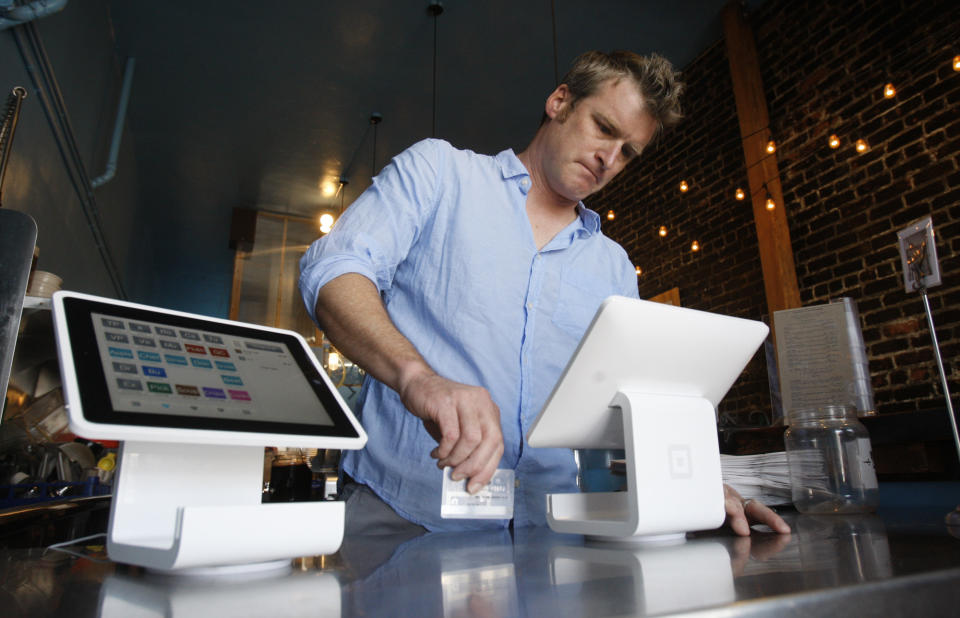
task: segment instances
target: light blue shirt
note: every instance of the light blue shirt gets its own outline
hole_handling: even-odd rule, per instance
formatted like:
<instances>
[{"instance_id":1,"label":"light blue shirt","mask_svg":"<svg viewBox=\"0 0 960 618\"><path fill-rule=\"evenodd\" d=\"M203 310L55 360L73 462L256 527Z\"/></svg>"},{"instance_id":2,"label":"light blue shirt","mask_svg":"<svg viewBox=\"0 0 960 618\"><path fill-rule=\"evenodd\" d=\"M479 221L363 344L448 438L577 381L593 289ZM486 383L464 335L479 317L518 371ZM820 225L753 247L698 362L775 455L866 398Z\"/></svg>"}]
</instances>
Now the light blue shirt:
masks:
<instances>
[{"instance_id":1,"label":"light blue shirt","mask_svg":"<svg viewBox=\"0 0 960 618\"><path fill-rule=\"evenodd\" d=\"M329 234L313 243L301 261L300 289L312 316L319 288L344 273L359 273L376 283L391 319L435 371L450 380L486 388L500 411L505 450L499 467L516 470L514 526L545 525L545 493L577 491L575 462L571 450L530 448L524 439L603 299L613 294L639 297L635 271L623 248L600 233L600 216L579 203L577 218L538 252L525 208L531 180L526 168L510 149L493 157L456 149L442 140L423 140L397 156L339 219ZM465 520L440 518L442 473L428 454L437 446L418 418L406 411L395 391L368 376L362 390L360 419L370 439L362 451L346 451L341 462L346 473L366 485L404 517L433 531L507 527L508 520Z\"/></svg>"}]
</instances>

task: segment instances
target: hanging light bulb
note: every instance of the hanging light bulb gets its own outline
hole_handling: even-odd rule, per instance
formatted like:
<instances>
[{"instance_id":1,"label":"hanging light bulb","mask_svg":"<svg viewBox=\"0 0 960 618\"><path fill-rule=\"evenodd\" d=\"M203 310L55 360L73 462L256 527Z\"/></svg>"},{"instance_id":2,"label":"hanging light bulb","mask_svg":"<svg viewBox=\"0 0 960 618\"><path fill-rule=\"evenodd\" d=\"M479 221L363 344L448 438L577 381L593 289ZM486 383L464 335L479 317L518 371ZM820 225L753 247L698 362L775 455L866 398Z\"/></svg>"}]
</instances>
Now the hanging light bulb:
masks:
<instances>
[{"instance_id":1,"label":"hanging light bulb","mask_svg":"<svg viewBox=\"0 0 960 618\"><path fill-rule=\"evenodd\" d=\"M766 146L766 151L770 154L774 153L776 150L776 144L774 140L769 140Z\"/></svg>"},{"instance_id":2,"label":"hanging light bulb","mask_svg":"<svg viewBox=\"0 0 960 618\"><path fill-rule=\"evenodd\" d=\"M335 371L340 368L342 364L340 355L336 352L331 351L328 356L328 369L331 371Z\"/></svg>"},{"instance_id":3,"label":"hanging light bulb","mask_svg":"<svg viewBox=\"0 0 960 618\"><path fill-rule=\"evenodd\" d=\"M331 197L335 195L337 191L338 187L333 181L329 180L324 180L320 185L321 193L323 197Z\"/></svg>"},{"instance_id":4,"label":"hanging light bulb","mask_svg":"<svg viewBox=\"0 0 960 618\"><path fill-rule=\"evenodd\" d=\"M835 134L831 134L828 141L829 146L831 149L835 149L839 147L840 143L839 137Z\"/></svg>"},{"instance_id":5,"label":"hanging light bulb","mask_svg":"<svg viewBox=\"0 0 960 618\"><path fill-rule=\"evenodd\" d=\"M684 180L682 180L679 186L680 192L684 192L688 191L689 187L687 182Z\"/></svg>"},{"instance_id":6,"label":"hanging light bulb","mask_svg":"<svg viewBox=\"0 0 960 618\"><path fill-rule=\"evenodd\" d=\"M614 220L615 218L615 213L612 209L607 211L606 218L609 220Z\"/></svg>"},{"instance_id":7,"label":"hanging light bulb","mask_svg":"<svg viewBox=\"0 0 960 618\"><path fill-rule=\"evenodd\" d=\"M665 237L666 236L668 232L666 226L661 225L663 226L660 226L658 232L661 237Z\"/></svg>"},{"instance_id":8,"label":"hanging light bulb","mask_svg":"<svg viewBox=\"0 0 960 618\"><path fill-rule=\"evenodd\" d=\"M956 71L960 72L960 55L958 55L953 58L953 70Z\"/></svg>"},{"instance_id":9,"label":"hanging light bulb","mask_svg":"<svg viewBox=\"0 0 960 618\"><path fill-rule=\"evenodd\" d=\"M745 200L745 192L741 189L743 188L737 188L735 192L735 196L736 200L741 201Z\"/></svg>"},{"instance_id":10,"label":"hanging light bulb","mask_svg":"<svg viewBox=\"0 0 960 618\"><path fill-rule=\"evenodd\" d=\"M320 231L325 234L329 233L331 229L334 222L334 217L329 213L324 213L319 217Z\"/></svg>"},{"instance_id":11,"label":"hanging light bulb","mask_svg":"<svg viewBox=\"0 0 960 618\"><path fill-rule=\"evenodd\" d=\"M858 139L855 143L855 147L858 153L865 153L869 148L869 146L865 139Z\"/></svg>"},{"instance_id":12,"label":"hanging light bulb","mask_svg":"<svg viewBox=\"0 0 960 618\"><path fill-rule=\"evenodd\" d=\"M697 240L694 240L691 245L691 251L693 252L697 252L700 250L700 246Z\"/></svg>"},{"instance_id":13,"label":"hanging light bulb","mask_svg":"<svg viewBox=\"0 0 960 618\"><path fill-rule=\"evenodd\" d=\"M776 207L776 203L770 194L768 192L767 198L765 204L767 210L771 211L775 209Z\"/></svg>"},{"instance_id":14,"label":"hanging light bulb","mask_svg":"<svg viewBox=\"0 0 960 618\"><path fill-rule=\"evenodd\" d=\"M642 268L638 265L636 265L635 268L636 274L637 276L641 276L642 274Z\"/></svg>"},{"instance_id":15,"label":"hanging light bulb","mask_svg":"<svg viewBox=\"0 0 960 618\"><path fill-rule=\"evenodd\" d=\"M892 83L887 83L884 88L883 95L886 98L893 98L896 94L896 89Z\"/></svg>"}]
</instances>

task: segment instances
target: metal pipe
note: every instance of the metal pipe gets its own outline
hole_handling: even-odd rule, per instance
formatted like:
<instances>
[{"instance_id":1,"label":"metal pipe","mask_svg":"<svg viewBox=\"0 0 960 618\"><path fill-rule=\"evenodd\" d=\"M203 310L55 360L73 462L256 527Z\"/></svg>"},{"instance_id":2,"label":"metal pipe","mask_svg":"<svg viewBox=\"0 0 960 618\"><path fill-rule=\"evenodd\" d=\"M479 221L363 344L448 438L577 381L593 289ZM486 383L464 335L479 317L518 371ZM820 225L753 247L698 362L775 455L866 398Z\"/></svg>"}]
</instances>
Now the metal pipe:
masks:
<instances>
[{"instance_id":1,"label":"metal pipe","mask_svg":"<svg viewBox=\"0 0 960 618\"><path fill-rule=\"evenodd\" d=\"M35 0L27 4L13 7L5 11L0 16L0 30L24 24L36 19L61 11L66 5L69 0Z\"/></svg>"},{"instance_id":2,"label":"metal pipe","mask_svg":"<svg viewBox=\"0 0 960 618\"><path fill-rule=\"evenodd\" d=\"M104 173L91 181L91 187L97 188L112 179L116 172L119 152L130 94L135 63L135 58L131 57L127 60L121 93L119 101L111 145L107 163Z\"/></svg>"},{"instance_id":3,"label":"metal pipe","mask_svg":"<svg viewBox=\"0 0 960 618\"><path fill-rule=\"evenodd\" d=\"M2 193L7 164L12 148L12 144L16 128L18 123L22 101L27 97L27 91L21 86L14 87L8 100L8 108L2 120L3 124L0 130L0 205L2 205Z\"/></svg>"},{"instance_id":4,"label":"metal pipe","mask_svg":"<svg viewBox=\"0 0 960 618\"><path fill-rule=\"evenodd\" d=\"M126 299L126 293L104 237L95 198L66 109L66 104L58 84L50 61L34 24L28 23L21 28L15 28L12 32L26 69L34 84L39 99L49 123L55 143L63 159L68 178L74 187L97 249L100 254L109 277L119 298Z\"/></svg>"},{"instance_id":5,"label":"metal pipe","mask_svg":"<svg viewBox=\"0 0 960 618\"><path fill-rule=\"evenodd\" d=\"M951 397L937 338L935 330L931 308L928 299L927 293L925 288L921 287L920 291L927 317L931 335L933 349L938 367L947 407L950 422L958 455L960 458L960 434L959 434L952 404Z\"/></svg>"}]
</instances>

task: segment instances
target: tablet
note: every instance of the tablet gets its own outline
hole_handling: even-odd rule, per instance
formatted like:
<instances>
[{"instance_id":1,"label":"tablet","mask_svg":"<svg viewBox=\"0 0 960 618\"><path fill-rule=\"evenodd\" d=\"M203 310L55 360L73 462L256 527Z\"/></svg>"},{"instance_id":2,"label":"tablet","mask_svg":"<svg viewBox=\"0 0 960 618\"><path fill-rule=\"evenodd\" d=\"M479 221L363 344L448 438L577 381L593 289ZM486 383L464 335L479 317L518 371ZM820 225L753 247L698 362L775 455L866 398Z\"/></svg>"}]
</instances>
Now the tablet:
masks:
<instances>
[{"instance_id":1,"label":"tablet","mask_svg":"<svg viewBox=\"0 0 960 618\"><path fill-rule=\"evenodd\" d=\"M715 408L768 334L769 328L761 322L613 295L603 302L528 434L529 444L534 447L599 448L623 448L623 426L609 404L619 390L629 390L654 395L683 395L706 398Z\"/></svg>"},{"instance_id":2,"label":"tablet","mask_svg":"<svg viewBox=\"0 0 960 618\"><path fill-rule=\"evenodd\" d=\"M64 391L72 431L87 438L104 439L327 448L362 448L367 436L300 335L295 332L158 308L73 292L57 292L53 298L53 313Z\"/></svg>"}]
</instances>

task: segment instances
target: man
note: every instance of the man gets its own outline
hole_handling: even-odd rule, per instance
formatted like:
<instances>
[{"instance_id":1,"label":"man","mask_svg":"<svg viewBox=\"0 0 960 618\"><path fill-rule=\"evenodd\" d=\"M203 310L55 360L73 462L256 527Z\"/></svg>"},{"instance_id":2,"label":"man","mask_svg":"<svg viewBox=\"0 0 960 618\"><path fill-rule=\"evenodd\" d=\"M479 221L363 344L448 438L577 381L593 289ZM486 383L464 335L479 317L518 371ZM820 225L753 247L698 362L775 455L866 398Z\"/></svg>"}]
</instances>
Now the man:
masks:
<instances>
[{"instance_id":1,"label":"man","mask_svg":"<svg viewBox=\"0 0 960 618\"><path fill-rule=\"evenodd\" d=\"M369 522L381 530L403 529L408 521L431 531L508 526L506 521L441 519L440 512L442 475L439 469L450 465L454 480L467 479L471 493L483 488L498 467L516 470L514 526L545 524L545 493L575 491L576 467L570 450L528 448L523 439L604 297L616 294L638 298L635 271L621 247L601 234L599 217L580 201L606 185L663 130L681 118L678 101L682 86L666 59L623 52L589 52L578 58L560 86L546 99L543 122L526 150L516 155L510 149L492 157L458 150L439 140L424 140L396 157L339 220L330 234L314 243L301 262L300 286L306 303L333 344L370 374L362 392L361 419L370 438L365 449L344 454L343 471L352 481L347 488L347 534ZM729 523L741 534L750 533L739 496L728 489ZM751 516L775 527L783 522L764 506L753 502Z\"/></svg>"}]
</instances>

